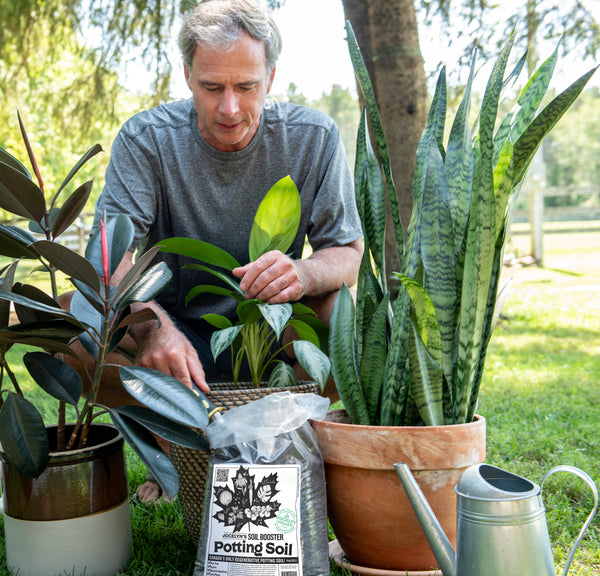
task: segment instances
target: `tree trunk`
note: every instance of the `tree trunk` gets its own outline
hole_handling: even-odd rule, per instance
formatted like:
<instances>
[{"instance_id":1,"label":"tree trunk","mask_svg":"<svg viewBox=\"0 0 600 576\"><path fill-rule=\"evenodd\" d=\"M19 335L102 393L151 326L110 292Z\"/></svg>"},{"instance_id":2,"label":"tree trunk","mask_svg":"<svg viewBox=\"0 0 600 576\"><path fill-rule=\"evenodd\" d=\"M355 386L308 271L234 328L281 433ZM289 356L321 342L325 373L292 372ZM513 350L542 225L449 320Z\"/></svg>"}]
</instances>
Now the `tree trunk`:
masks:
<instances>
[{"instance_id":1,"label":"tree trunk","mask_svg":"<svg viewBox=\"0 0 600 576\"><path fill-rule=\"evenodd\" d=\"M423 60L420 50L416 15L413 0L343 0L345 15L351 22L371 76L390 152L391 164L403 225L407 228L412 209L412 182L416 150L427 118L428 104L426 79ZM386 267L389 273L400 270L398 254L391 219L386 234Z\"/></svg>"}]
</instances>

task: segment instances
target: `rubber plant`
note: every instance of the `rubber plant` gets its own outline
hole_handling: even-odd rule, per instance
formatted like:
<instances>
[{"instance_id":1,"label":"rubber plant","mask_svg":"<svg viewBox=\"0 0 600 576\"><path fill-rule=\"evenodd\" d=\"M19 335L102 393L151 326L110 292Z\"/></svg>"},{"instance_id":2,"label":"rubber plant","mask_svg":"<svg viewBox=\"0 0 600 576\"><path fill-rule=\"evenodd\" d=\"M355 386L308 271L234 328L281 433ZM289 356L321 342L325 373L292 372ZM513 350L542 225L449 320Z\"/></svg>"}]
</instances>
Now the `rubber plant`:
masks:
<instances>
[{"instance_id":1,"label":"rubber plant","mask_svg":"<svg viewBox=\"0 0 600 576\"><path fill-rule=\"evenodd\" d=\"M268 381L269 386L291 386L298 382L291 366L280 357L287 346L292 346L298 362L311 378L323 389L330 372L329 358L320 348L322 335L327 329L311 309L300 302L276 304L264 303L257 299L247 299L239 286L240 280L232 275L231 271L241 265L232 255L215 245L197 239L176 237L160 241L160 251L178 254L199 261L186 264L186 268L201 270L213 275L220 281L220 285L197 285L186 294L186 303L203 294L210 293L233 298L237 302L235 322L221 314L205 314L202 318L217 329L211 336L211 350L215 359L228 348L231 352L233 380L237 385L243 360L247 361L253 385L259 387L268 368L275 364ZM270 250L287 251L296 236L300 222L301 208L299 192L293 180L288 176L275 183L262 200L254 217L248 244L249 261L253 261ZM287 327L295 330L299 338L282 345L279 340Z\"/></svg>"},{"instance_id":2,"label":"rubber plant","mask_svg":"<svg viewBox=\"0 0 600 576\"><path fill-rule=\"evenodd\" d=\"M344 406L355 424L386 425L439 425L471 422L475 413L488 343L507 288L499 285L505 239L515 201L527 170L544 137L575 101L597 68L591 69L538 112L545 97L558 57L558 47L525 84L512 109L501 118L501 112L510 109L505 91L512 91L523 67L524 57L507 73L513 38L509 38L491 72L479 111L470 107L475 64L474 56L467 84L447 139L445 133L447 103L445 69L439 75L428 118L417 152L413 184L413 212L406 231L401 224L387 146L371 83L350 23L347 42L365 104L358 133L355 178L356 195L364 233L365 249L357 287L356 307L346 286L340 293L332 314L330 329L330 355L333 375ZM401 270L392 272L401 282L400 294L393 301L387 283L384 249L386 193L390 205ZM369 125L378 153L372 150Z\"/></svg>"},{"instance_id":3,"label":"rubber plant","mask_svg":"<svg viewBox=\"0 0 600 576\"><path fill-rule=\"evenodd\" d=\"M133 225L124 214L101 223L101 227L89 240L84 256L60 243L60 236L80 215L92 188L92 180L80 185L59 204L59 199L66 194L67 186L84 164L102 150L98 144L89 149L76 164L52 198L47 202L42 177L20 115L21 130L37 183L23 164L5 150L0 148L0 207L14 216L29 221L29 230L13 225L0 224L0 255L15 259L3 268L0 280L0 440L4 457L24 476L37 477L44 471L49 458L49 439L39 407L25 397L25 391L9 364L9 350L19 343L35 347L40 351L27 351L16 361L25 365L34 382L56 402L58 430L55 445L59 451L85 447L89 429L97 417L108 412L113 422L171 497L177 493L179 482L175 468L159 447L149 430L173 442L198 449L208 447L199 432L208 422L208 414L202 399L174 378L155 371L133 366L119 368L121 380L126 389L147 407L124 406L108 410L96 401L108 355L113 350L127 353L119 344L131 325L157 319L148 307L132 314L130 304L150 301L169 281L172 273L164 263L149 266L159 248L153 248L138 258L128 274L114 287L110 280L133 238ZM69 345L77 337L95 360L89 393L82 398L82 381L77 371L64 361L66 355L76 356ZM15 282L17 268L28 260L39 260L39 268L46 273L51 290L48 294L37 286ZM74 288L69 312L59 306L58 273L66 274ZM67 405L75 419L70 436L66 434ZM19 322L10 325L10 305L15 309Z\"/></svg>"}]
</instances>

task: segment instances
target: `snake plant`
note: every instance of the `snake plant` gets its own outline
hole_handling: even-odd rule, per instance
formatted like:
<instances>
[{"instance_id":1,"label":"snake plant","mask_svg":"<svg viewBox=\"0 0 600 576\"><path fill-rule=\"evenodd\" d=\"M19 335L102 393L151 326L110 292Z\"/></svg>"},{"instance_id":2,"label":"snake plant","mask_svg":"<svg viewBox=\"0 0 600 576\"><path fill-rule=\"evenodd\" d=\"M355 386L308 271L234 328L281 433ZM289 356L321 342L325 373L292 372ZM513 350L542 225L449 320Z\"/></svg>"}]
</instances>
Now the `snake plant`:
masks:
<instances>
[{"instance_id":1,"label":"snake plant","mask_svg":"<svg viewBox=\"0 0 600 576\"><path fill-rule=\"evenodd\" d=\"M389 161L389 152L368 73L349 22L347 26L350 55L365 102L358 133L355 178L357 202L363 227L365 249L357 286L356 305L346 286L339 294L332 315L330 329L330 357L337 388L348 414L355 424L376 425L439 425L471 422L475 412L488 343L506 290L499 285L505 239L515 201L529 165L545 136L575 101L596 69L591 69L541 109L558 57L557 50L538 68L521 91L512 110L502 117L500 112L508 109L505 92L512 90L523 68L524 56L508 74L508 64L514 38L508 39L488 79L480 110L470 108L475 64L474 56L464 94L446 140L445 133L447 103L445 70L440 71L427 122L417 150L413 184L413 210L407 230L402 228ZM401 282L400 294L392 301L385 264L384 243L386 193L390 206L401 270L392 272ZM372 131L378 154L372 149L368 126Z\"/></svg>"}]
</instances>

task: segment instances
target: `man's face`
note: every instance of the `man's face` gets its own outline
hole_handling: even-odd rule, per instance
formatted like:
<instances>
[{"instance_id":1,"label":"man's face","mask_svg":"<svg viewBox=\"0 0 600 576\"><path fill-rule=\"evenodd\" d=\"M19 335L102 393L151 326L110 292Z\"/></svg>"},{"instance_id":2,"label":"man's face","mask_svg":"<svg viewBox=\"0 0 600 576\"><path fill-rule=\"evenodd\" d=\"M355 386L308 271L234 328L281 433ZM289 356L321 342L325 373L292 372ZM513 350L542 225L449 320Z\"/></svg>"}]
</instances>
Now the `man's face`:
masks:
<instances>
[{"instance_id":1,"label":"man's face","mask_svg":"<svg viewBox=\"0 0 600 576\"><path fill-rule=\"evenodd\" d=\"M185 74L188 85L192 92L194 105L197 114L199 128L206 141L213 147L222 151L228 152L241 150L249 144L257 131L266 97L270 90L274 75L274 69L269 76L266 67L265 45L244 33L234 47L228 51L214 49L205 45L196 47L193 58L191 71L185 66Z\"/></svg>"}]
</instances>

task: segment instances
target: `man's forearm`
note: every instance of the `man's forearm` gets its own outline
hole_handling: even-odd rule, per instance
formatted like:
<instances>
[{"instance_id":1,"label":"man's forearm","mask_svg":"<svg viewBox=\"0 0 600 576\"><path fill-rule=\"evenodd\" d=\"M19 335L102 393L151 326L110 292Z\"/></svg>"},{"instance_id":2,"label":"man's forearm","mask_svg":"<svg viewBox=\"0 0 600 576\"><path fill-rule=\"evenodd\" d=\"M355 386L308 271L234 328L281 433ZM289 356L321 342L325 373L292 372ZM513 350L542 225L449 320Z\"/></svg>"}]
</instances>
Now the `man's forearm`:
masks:
<instances>
[{"instance_id":1,"label":"man's forearm","mask_svg":"<svg viewBox=\"0 0 600 576\"><path fill-rule=\"evenodd\" d=\"M358 240L343 246L327 248L316 251L308 258L297 262L302 281L304 285L304 296L316 296L336 291L340 289L343 283L352 286L357 280L362 254L362 241Z\"/></svg>"}]
</instances>

